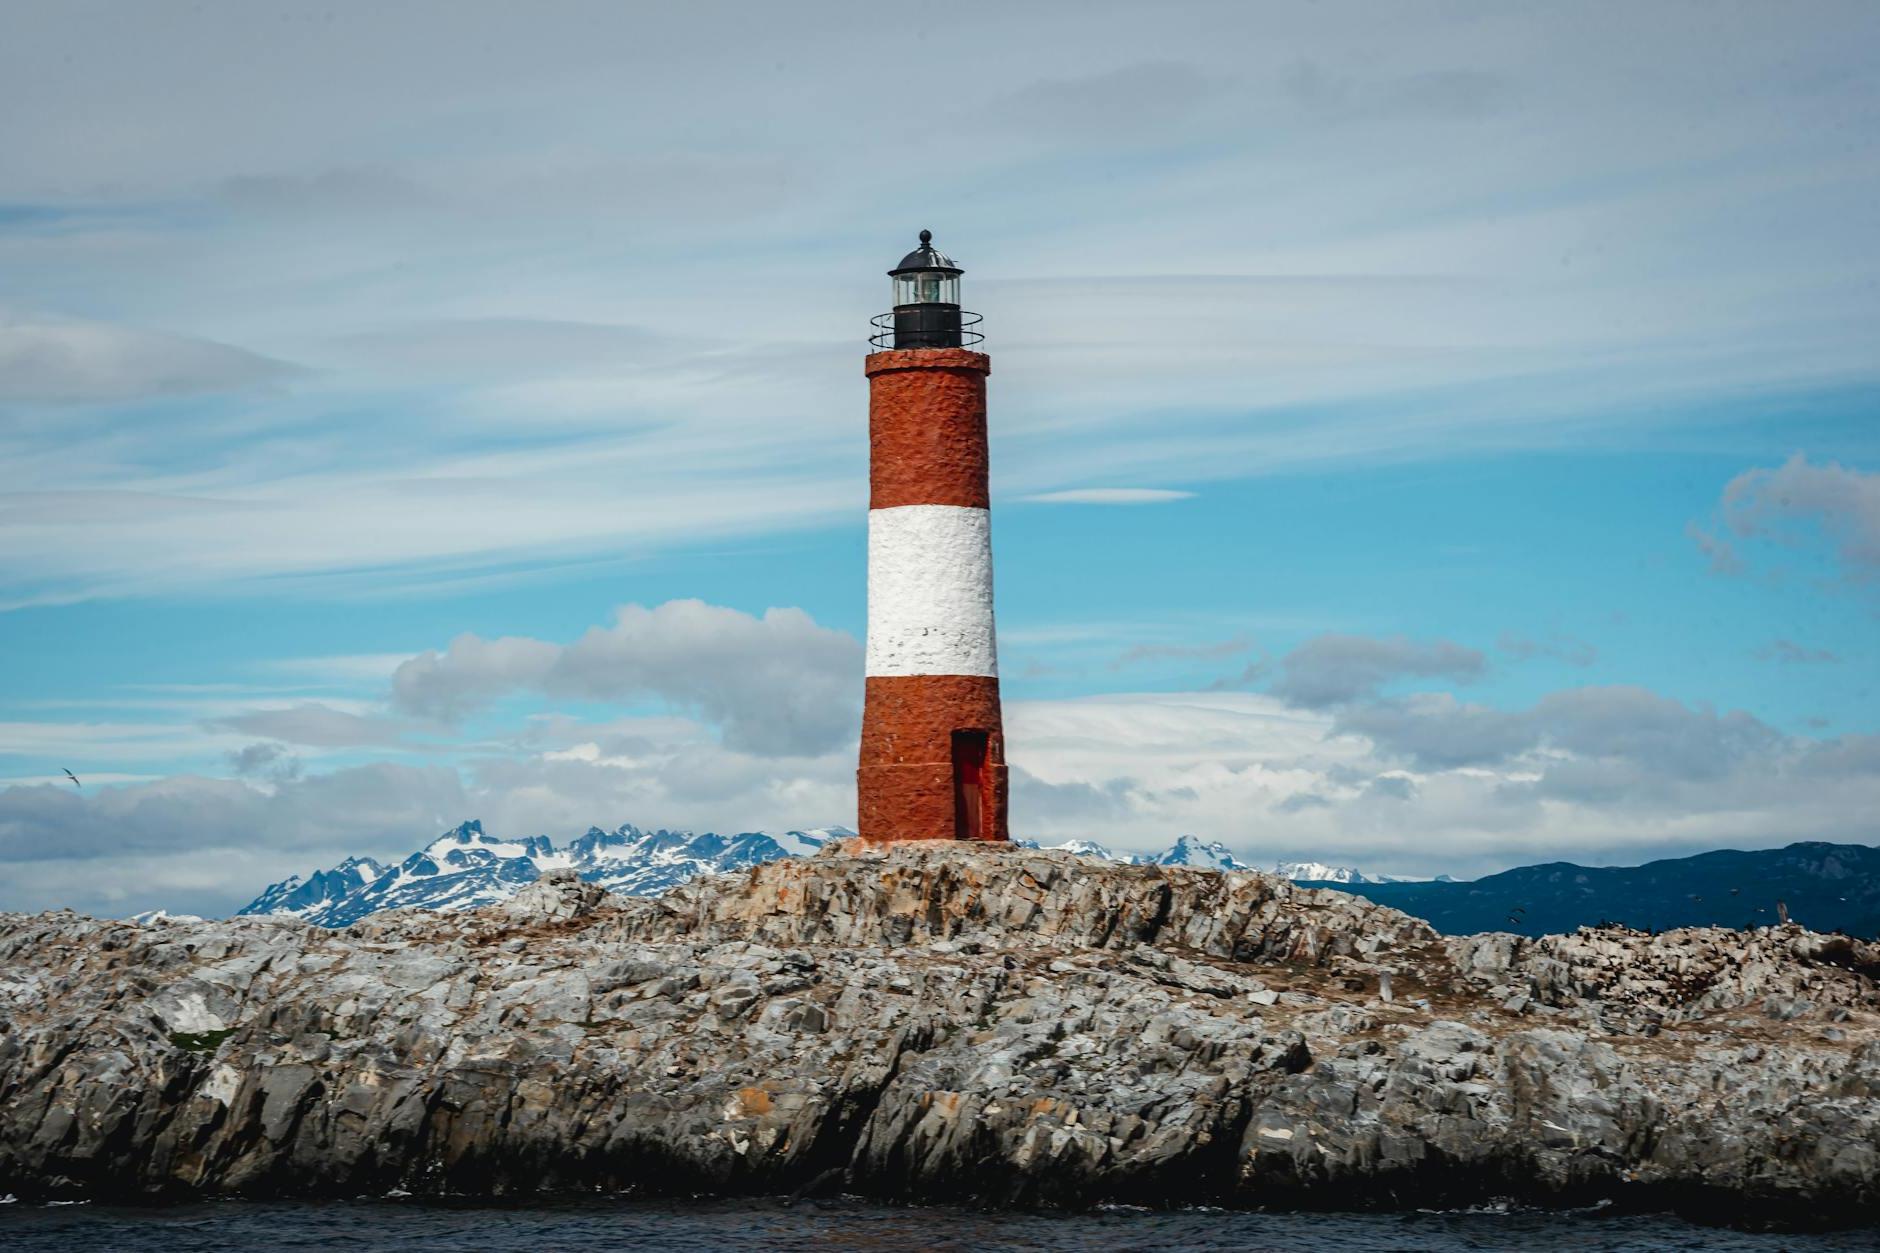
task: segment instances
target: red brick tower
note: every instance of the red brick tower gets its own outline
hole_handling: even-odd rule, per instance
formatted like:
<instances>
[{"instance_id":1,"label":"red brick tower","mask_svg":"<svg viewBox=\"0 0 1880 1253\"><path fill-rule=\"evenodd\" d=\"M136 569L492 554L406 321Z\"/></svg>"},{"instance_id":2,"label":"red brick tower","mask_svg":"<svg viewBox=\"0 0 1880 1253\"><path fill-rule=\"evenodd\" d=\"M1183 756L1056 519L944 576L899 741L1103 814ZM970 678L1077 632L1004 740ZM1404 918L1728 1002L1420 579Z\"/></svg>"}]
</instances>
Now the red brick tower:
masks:
<instances>
[{"instance_id":1,"label":"red brick tower","mask_svg":"<svg viewBox=\"0 0 1880 1253\"><path fill-rule=\"evenodd\" d=\"M985 386L990 358L966 346L982 339L959 303L959 267L931 247L931 233L921 231L921 245L893 270L894 312L876 317L875 352L868 356L871 458L865 703L858 774L859 832L867 840L944 839L1007 840L1007 783L994 635Z\"/></svg>"}]
</instances>

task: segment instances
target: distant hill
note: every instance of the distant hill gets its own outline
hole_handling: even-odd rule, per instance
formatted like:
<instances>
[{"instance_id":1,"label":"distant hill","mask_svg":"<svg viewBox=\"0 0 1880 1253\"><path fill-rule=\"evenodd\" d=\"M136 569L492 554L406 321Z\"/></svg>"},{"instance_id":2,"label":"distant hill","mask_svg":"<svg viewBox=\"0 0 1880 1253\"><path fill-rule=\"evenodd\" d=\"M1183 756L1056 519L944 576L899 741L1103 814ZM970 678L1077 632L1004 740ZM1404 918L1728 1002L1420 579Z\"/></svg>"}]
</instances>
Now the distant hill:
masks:
<instances>
[{"instance_id":1,"label":"distant hill","mask_svg":"<svg viewBox=\"0 0 1880 1253\"><path fill-rule=\"evenodd\" d=\"M1778 902L1786 902L1790 919L1819 932L1838 930L1862 937L1880 936L1880 847L1807 842L1764 851L1723 850L1629 867L1586 867L1562 861L1523 867L1471 881L1377 883L1362 881L1327 882L1322 885L1357 894L1423 918L1447 934L1507 931L1530 936L1567 932L1606 920L1653 931L1693 925L1762 926L1778 922Z\"/></svg>"}]
</instances>

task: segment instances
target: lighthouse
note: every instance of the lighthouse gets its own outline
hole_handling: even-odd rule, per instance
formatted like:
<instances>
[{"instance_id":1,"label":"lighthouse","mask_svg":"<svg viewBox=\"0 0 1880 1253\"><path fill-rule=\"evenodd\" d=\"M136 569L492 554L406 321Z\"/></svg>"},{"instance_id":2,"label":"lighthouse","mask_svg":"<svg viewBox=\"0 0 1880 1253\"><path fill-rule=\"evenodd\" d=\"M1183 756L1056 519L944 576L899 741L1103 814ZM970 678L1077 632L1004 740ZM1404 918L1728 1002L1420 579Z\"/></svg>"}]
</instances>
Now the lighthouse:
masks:
<instances>
[{"instance_id":1,"label":"lighthouse","mask_svg":"<svg viewBox=\"0 0 1880 1253\"><path fill-rule=\"evenodd\" d=\"M869 381L870 488L865 699L858 772L858 832L869 841L924 839L1007 841L1007 782L995 645L989 503L986 386L990 358L979 350L978 315L961 311L960 268L933 247L931 232L922 230L919 245L892 270L893 310L877 316L864 371Z\"/></svg>"}]
</instances>

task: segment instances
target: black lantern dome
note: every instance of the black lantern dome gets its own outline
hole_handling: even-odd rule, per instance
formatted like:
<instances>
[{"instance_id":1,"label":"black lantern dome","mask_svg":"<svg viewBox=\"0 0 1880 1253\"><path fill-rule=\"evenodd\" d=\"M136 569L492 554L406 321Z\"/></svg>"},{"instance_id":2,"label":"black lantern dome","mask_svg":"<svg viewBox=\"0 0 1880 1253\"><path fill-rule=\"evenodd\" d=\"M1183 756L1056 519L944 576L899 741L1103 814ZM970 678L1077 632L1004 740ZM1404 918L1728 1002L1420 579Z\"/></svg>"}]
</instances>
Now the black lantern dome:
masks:
<instances>
[{"instance_id":1,"label":"black lantern dome","mask_svg":"<svg viewBox=\"0 0 1880 1253\"><path fill-rule=\"evenodd\" d=\"M919 234L919 246L907 254L889 274L893 283L893 312L873 319L878 332L870 339L877 347L898 349L951 348L979 342L982 336L969 328L980 320L977 314L962 313L960 306L960 267L932 246L932 232L923 229Z\"/></svg>"}]
</instances>

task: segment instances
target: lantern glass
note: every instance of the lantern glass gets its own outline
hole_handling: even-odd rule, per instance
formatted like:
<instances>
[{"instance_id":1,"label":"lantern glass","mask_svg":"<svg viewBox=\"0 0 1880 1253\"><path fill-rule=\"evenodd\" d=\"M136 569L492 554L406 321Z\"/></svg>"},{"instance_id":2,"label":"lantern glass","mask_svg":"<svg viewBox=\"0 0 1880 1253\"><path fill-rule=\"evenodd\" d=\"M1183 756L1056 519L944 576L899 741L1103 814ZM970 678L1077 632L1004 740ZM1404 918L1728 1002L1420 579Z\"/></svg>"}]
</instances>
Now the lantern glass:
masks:
<instances>
[{"instance_id":1,"label":"lantern glass","mask_svg":"<svg viewBox=\"0 0 1880 1253\"><path fill-rule=\"evenodd\" d=\"M897 306L917 304L938 304L959 305L959 275L938 271L914 271L893 276L894 302Z\"/></svg>"}]
</instances>

